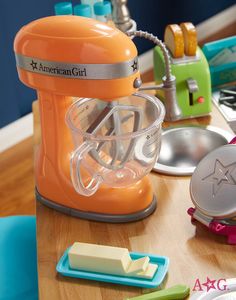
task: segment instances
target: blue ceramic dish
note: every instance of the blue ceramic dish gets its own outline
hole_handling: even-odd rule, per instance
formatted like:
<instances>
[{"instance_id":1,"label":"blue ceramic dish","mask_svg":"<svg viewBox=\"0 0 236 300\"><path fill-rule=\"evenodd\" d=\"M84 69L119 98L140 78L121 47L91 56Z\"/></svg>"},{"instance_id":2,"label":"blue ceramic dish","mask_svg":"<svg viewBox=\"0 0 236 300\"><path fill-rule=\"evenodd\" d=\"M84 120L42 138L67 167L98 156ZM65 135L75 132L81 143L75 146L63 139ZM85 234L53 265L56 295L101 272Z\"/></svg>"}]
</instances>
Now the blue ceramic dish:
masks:
<instances>
[{"instance_id":1,"label":"blue ceramic dish","mask_svg":"<svg viewBox=\"0 0 236 300\"><path fill-rule=\"evenodd\" d=\"M64 276L99 281L125 285L141 287L146 288L154 288L160 285L164 279L166 274L168 270L169 263L169 259L167 257L148 254L142 253L131 252L130 255L133 260L138 259L147 255L150 259L150 263L157 264L158 268L153 278L152 279L148 279L129 277L99 273L94 272L82 271L71 269L69 265L68 255L69 247L60 259L56 267L57 272Z\"/></svg>"}]
</instances>

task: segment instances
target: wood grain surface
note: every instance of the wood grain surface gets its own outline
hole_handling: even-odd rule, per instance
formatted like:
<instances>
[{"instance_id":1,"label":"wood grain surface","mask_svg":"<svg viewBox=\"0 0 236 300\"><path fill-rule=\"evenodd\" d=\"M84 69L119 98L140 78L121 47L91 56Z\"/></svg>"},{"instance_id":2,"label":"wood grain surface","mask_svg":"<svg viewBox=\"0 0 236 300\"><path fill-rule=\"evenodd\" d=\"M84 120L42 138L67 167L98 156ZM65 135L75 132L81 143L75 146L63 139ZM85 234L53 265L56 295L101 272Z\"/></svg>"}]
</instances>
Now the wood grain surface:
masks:
<instances>
[{"instance_id":1,"label":"wood grain surface","mask_svg":"<svg viewBox=\"0 0 236 300\"><path fill-rule=\"evenodd\" d=\"M17 215L30 215L36 213L35 208L34 185L33 154L33 136L27 139L5 151L0 155L0 216Z\"/></svg>"},{"instance_id":2,"label":"wood grain surface","mask_svg":"<svg viewBox=\"0 0 236 300\"><path fill-rule=\"evenodd\" d=\"M188 285L192 289L197 278L201 282L205 282L207 277L211 279L230 278L236 276L236 247L227 245L225 237L218 236L211 233L199 223L192 224L186 212L192 204L189 193L190 176L180 177L163 175L152 172L150 175L158 201L158 207L152 215L141 221L123 224L108 224L83 220L62 214L37 203L37 231L38 253L38 271L40 300L75 300L88 300L92 299L101 300L118 300L148 292L150 290L72 278L64 277L56 273L56 264L67 247L76 241L102 244L128 248L131 251L151 253L170 257L170 266L168 275L160 288L169 287L179 283ZM213 125L231 131L223 118L214 106L211 116L182 121L172 124L165 123L164 126L186 124L196 124ZM37 102L33 107L36 113L35 132L39 133L38 127Z\"/></svg>"}]
</instances>

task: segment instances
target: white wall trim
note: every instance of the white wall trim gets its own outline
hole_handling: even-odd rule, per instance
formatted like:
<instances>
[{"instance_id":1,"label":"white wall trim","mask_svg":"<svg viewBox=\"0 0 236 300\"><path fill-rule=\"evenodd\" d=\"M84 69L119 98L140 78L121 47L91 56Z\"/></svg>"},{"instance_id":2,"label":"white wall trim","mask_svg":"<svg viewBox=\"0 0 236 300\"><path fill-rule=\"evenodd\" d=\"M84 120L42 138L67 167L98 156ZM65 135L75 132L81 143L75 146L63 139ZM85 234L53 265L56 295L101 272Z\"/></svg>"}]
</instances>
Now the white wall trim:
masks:
<instances>
[{"instance_id":1,"label":"white wall trim","mask_svg":"<svg viewBox=\"0 0 236 300\"><path fill-rule=\"evenodd\" d=\"M4 151L18 143L27 138L33 135L33 114L31 113L27 115L6 126L1 129L0 130L0 153Z\"/></svg>"},{"instance_id":2,"label":"white wall trim","mask_svg":"<svg viewBox=\"0 0 236 300\"><path fill-rule=\"evenodd\" d=\"M210 18L200 23L196 26L197 30L198 40L203 40L212 35L221 29L226 27L234 22L235 22L236 18L236 4L235 4Z\"/></svg>"},{"instance_id":3,"label":"white wall trim","mask_svg":"<svg viewBox=\"0 0 236 300\"><path fill-rule=\"evenodd\" d=\"M4 151L30 136L33 134L33 117L32 113L31 113L0 129L0 153ZM236 11L236 5L233 5L225 10L210 18L200 23L196 27L197 29L198 39L202 40L215 33L221 29L231 24L235 21ZM152 49L144 53L139 56L139 65L141 73L147 72L148 70L152 69L153 65L153 53Z\"/></svg>"}]
</instances>

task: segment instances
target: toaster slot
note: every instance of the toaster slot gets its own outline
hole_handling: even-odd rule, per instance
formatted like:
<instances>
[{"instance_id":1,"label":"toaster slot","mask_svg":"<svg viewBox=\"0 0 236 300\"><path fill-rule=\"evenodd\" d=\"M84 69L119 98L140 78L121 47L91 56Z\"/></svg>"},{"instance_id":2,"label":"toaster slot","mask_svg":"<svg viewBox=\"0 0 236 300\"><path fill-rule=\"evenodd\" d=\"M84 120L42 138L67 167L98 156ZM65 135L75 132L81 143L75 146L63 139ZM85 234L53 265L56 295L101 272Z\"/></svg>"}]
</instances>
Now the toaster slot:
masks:
<instances>
[{"instance_id":1,"label":"toaster slot","mask_svg":"<svg viewBox=\"0 0 236 300\"><path fill-rule=\"evenodd\" d=\"M194 103L193 102L193 93L190 93L189 91L189 103L191 107Z\"/></svg>"},{"instance_id":2,"label":"toaster slot","mask_svg":"<svg viewBox=\"0 0 236 300\"><path fill-rule=\"evenodd\" d=\"M193 93L197 92L199 89L198 85L196 80L192 78L188 78L186 81L188 90L189 92L189 102L190 106L193 106L194 104L193 97Z\"/></svg>"}]
</instances>

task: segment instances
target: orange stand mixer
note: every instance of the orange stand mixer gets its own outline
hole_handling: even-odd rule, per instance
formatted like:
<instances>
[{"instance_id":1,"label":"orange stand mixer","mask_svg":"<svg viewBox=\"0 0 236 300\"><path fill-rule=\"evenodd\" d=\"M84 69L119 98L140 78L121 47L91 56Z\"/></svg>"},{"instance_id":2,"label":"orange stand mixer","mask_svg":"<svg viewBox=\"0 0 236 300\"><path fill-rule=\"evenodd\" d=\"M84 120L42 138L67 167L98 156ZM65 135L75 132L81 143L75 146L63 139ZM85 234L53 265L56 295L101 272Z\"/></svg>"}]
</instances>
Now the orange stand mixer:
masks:
<instances>
[{"instance_id":1,"label":"orange stand mixer","mask_svg":"<svg viewBox=\"0 0 236 300\"><path fill-rule=\"evenodd\" d=\"M156 160L160 147L161 124L164 117L164 107L155 97L136 93L141 84L137 58L137 50L130 38L120 31L97 21L76 16L54 16L36 20L25 26L19 31L15 39L14 46L19 77L24 84L37 90L40 110L41 130L41 142L35 154L36 198L44 204L59 211L75 216L93 220L113 222L123 222L141 219L152 213L156 207L156 200L149 180L147 176ZM126 126L128 121L131 125L131 130ZM80 98L75 102L75 96Z\"/></svg>"}]
</instances>

